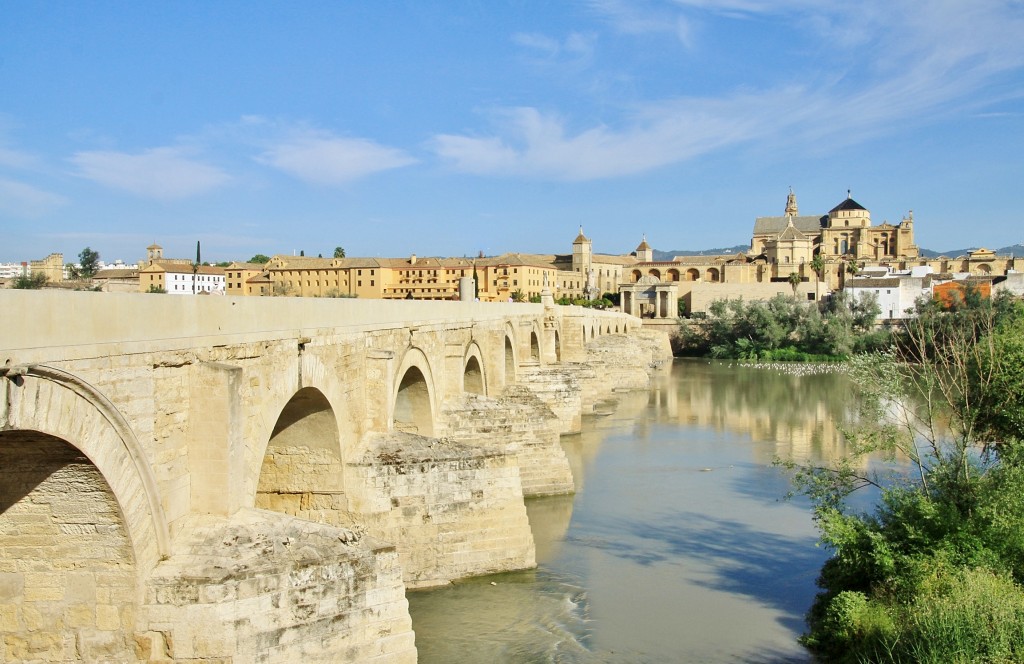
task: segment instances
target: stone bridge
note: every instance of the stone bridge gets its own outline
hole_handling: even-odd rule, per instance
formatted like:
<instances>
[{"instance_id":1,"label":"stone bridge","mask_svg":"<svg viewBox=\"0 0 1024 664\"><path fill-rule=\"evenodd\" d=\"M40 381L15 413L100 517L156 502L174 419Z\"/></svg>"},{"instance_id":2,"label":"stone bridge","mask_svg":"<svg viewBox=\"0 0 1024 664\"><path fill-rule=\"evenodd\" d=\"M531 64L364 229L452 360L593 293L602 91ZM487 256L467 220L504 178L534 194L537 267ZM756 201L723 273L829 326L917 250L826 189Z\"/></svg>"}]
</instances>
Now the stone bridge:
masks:
<instances>
[{"instance_id":1,"label":"stone bridge","mask_svg":"<svg viewBox=\"0 0 1024 664\"><path fill-rule=\"evenodd\" d=\"M341 299L186 297L41 291L0 291L4 322L0 347L0 661L413 662L417 657L405 591L479 574L532 567L536 563L523 496L573 492L573 480L558 437L579 428L581 416L616 389L645 389L653 367L671 357L665 337L640 330L638 319L616 313L535 304L380 301Z\"/></svg>"}]
</instances>

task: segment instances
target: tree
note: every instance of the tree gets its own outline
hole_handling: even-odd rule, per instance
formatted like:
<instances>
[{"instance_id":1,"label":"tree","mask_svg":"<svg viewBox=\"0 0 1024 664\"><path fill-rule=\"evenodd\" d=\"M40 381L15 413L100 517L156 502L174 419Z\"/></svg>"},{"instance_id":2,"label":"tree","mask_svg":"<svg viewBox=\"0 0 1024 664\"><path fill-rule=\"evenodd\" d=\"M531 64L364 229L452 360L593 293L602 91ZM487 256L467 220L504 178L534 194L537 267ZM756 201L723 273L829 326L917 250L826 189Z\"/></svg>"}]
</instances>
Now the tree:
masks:
<instances>
[{"instance_id":1,"label":"tree","mask_svg":"<svg viewBox=\"0 0 1024 664\"><path fill-rule=\"evenodd\" d=\"M338 245L334 250L333 258L345 258L346 256L344 248Z\"/></svg>"},{"instance_id":2,"label":"tree","mask_svg":"<svg viewBox=\"0 0 1024 664\"><path fill-rule=\"evenodd\" d=\"M79 273L82 278L91 278L97 272L100 255L98 252L91 250L88 246L79 253Z\"/></svg>"},{"instance_id":3,"label":"tree","mask_svg":"<svg viewBox=\"0 0 1024 664\"><path fill-rule=\"evenodd\" d=\"M270 257L262 254L256 254L247 262L257 264L265 264L270 261Z\"/></svg>"},{"instance_id":4,"label":"tree","mask_svg":"<svg viewBox=\"0 0 1024 664\"><path fill-rule=\"evenodd\" d=\"M47 278L45 274L41 272L37 272L32 274L18 276L12 283L11 287L15 289L42 289L47 282Z\"/></svg>"},{"instance_id":5,"label":"tree","mask_svg":"<svg viewBox=\"0 0 1024 664\"><path fill-rule=\"evenodd\" d=\"M796 272L791 272L787 279L791 286L793 291L793 296L795 300L797 296L797 290L802 280L801 276Z\"/></svg>"},{"instance_id":6,"label":"tree","mask_svg":"<svg viewBox=\"0 0 1024 664\"><path fill-rule=\"evenodd\" d=\"M821 278L823 278L826 265L823 257L819 252L812 257L809 265L815 276L815 297L817 300L818 294L818 285Z\"/></svg>"},{"instance_id":7,"label":"tree","mask_svg":"<svg viewBox=\"0 0 1024 664\"><path fill-rule=\"evenodd\" d=\"M521 289L517 289L511 293L511 298L513 302L523 302L527 299L525 293Z\"/></svg>"},{"instance_id":8,"label":"tree","mask_svg":"<svg viewBox=\"0 0 1024 664\"><path fill-rule=\"evenodd\" d=\"M1009 301L967 298L971 304L952 308L923 301L893 350L857 357L850 362L852 377L861 390L860 414L843 432L851 453L825 466L796 466L796 488L811 498L822 542L834 551L818 578L822 588L808 616L809 631L804 642L827 661L1020 661L1024 648L1018 636L1024 628L1024 590L1020 585L1024 578L1024 456L1021 388L1024 384L1024 307ZM853 492L871 485L880 495L873 514L849 509L846 499ZM879 458L901 461L877 471ZM994 618L1005 608L1014 613L1012 618Z\"/></svg>"}]
</instances>

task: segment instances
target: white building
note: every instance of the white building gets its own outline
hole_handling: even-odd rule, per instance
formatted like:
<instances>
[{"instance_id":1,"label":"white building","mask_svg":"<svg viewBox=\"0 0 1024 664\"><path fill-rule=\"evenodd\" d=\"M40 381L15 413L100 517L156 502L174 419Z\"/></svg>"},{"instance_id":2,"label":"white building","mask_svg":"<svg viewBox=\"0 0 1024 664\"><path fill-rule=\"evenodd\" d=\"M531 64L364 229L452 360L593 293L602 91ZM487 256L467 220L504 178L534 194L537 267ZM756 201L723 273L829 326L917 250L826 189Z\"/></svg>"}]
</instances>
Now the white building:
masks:
<instances>
[{"instance_id":1,"label":"white building","mask_svg":"<svg viewBox=\"0 0 1024 664\"><path fill-rule=\"evenodd\" d=\"M850 297L859 299L873 292L880 307L879 321L908 319L916 301L921 296L931 297L932 291L933 269L929 266L917 266L908 271L889 271L883 268L865 270L855 277L847 279L844 289Z\"/></svg>"}]
</instances>

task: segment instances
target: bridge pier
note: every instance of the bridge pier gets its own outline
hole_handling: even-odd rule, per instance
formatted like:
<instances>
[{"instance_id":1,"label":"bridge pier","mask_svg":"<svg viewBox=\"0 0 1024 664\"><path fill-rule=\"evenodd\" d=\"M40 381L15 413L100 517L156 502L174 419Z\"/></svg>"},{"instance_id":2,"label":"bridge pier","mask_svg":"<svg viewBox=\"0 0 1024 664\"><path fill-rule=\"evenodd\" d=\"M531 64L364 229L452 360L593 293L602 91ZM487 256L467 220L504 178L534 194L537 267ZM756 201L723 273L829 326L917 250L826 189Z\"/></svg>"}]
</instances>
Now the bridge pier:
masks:
<instances>
[{"instance_id":1,"label":"bridge pier","mask_svg":"<svg viewBox=\"0 0 1024 664\"><path fill-rule=\"evenodd\" d=\"M145 661L206 662L213 661L322 662L416 662L416 649L396 548L354 532L247 507L228 518L210 516L190 518L176 546L177 553L154 568L146 585L136 637L138 659Z\"/></svg>"},{"instance_id":2,"label":"bridge pier","mask_svg":"<svg viewBox=\"0 0 1024 664\"><path fill-rule=\"evenodd\" d=\"M522 487L515 457L491 446L483 447L454 441L395 432L367 434L362 457L346 465L353 517L375 538L396 543L407 588L438 586L464 577L529 568L535 565L534 545L523 501Z\"/></svg>"}]
</instances>

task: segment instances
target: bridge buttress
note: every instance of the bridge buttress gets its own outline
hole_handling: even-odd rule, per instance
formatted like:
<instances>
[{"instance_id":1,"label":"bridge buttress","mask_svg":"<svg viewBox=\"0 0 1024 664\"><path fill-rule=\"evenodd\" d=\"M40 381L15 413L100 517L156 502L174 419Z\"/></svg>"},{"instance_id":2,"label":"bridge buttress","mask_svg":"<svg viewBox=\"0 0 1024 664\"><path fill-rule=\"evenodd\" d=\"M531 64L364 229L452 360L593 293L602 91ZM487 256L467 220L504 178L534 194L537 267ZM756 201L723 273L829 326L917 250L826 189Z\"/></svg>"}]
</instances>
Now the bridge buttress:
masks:
<instances>
[{"instance_id":1,"label":"bridge buttress","mask_svg":"<svg viewBox=\"0 0 1024 664\"><path fill-rule=\"evenodd\" d=\"M189 402L187 436L191 512L197 514L212 514L229 517L242 507L252 503L247 494L243 407L241 398L244 375L241 367L217 362L199 362L189 368Z\"/></svg>"}]
</instances>

